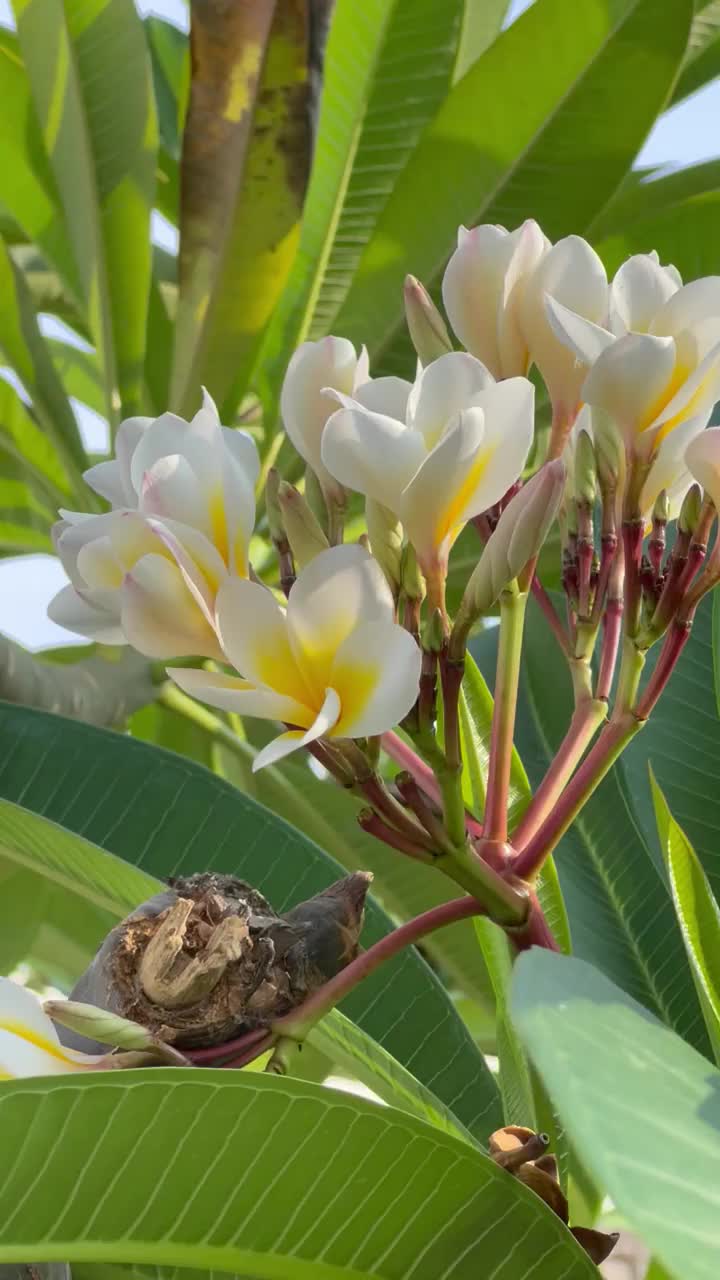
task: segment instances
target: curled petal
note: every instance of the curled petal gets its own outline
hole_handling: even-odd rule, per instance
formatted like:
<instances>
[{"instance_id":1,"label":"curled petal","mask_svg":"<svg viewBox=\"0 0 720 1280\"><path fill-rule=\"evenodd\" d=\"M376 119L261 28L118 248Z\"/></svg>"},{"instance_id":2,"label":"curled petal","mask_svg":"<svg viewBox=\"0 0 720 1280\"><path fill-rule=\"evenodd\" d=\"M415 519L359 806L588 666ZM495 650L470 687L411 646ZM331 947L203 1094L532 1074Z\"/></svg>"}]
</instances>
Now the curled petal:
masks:
<instances>
[{"instance_id":1,"label":"curled petal","mask_svg":"<svg viewBox=\"0 0 720 1280\"><path fill-rule=\"evenodd\" d=\"M258 753L253 762L253 772L276 762L306 745L331 732L338 720L340 713L340 700L336 690L328 688L321 708L311 726L303 733L292 730L277 738Z\"/></svg>"},{"instance_id":2,"label":"curled petal","mask_svg":"<svg viewBox=\"0 0 720 1280\"><path fill-rule=\"evenodd\" d=\"M406 630L391 622L369 622L360 625L347 637L335 655L330 674L333 687L338 690L341 704L341 715L331 736L344 737L360 737L382 733L392 728L408 714L417 699L420 675L421 651L413 638Z\"/></svg>"},{"instance_id":3,"label":"curled petal","mask_svg":"<svg viewBox=\"0 0 720 1280\"><path fill-rule=\"evenodd\" d=\"M694 370L682 381L672 397L666 399L661 409L657 413L658 405L654 406L655 414L650 425L659 429L655 438L655 444L663 439L681 423L689 417L703 417L705 422L720 394L720 342L707 353ZM673 383L676 387L678 379Z\"/></svg>"},{"instance_id":4,"label":"curled petal","mask_svg":"<svg viewBox=\"0 0 720 1280\"><path fill-rule=\"evenodd\" d=\"M651 332L663 336L677 336L687 329L693 330L717 318L720 313L720 276L709 276L695 280L679 289L672 294L657 313L652 323Z\"/></svg>"},{"instance_id":5,"label":"curled petal","mask_svg":"<svg viewBox=\"0 0 720 1280\"><path fill-rule=\"evenodd\" d=\"M38 1000L28 991L6 978L0 978L0 1078L19 1078L63 1074L89 1068L101 1059L67 1050L61 1045L54 1025L44 1012Z\"/></svg>"},{"instance_id":6,"label":"curled petal","mask_svg":"<svg viewBox=\"0 0 720 1280\"><path fill-rule=\"evenodd\" d=\"M578 404L584 369L578 369L575 355L556 336L545 311L545 296L549 295L572 311L599 325L605 324L608 307L608 285L604 267L599 257L587 242L577 236L570 236L557 242L542 258L527 282L520 303L521 321L532 359L539 369L548 388L553 404L572 412Z\"/></svg>"},{"instance_id":7,"label":"curled petal","mask_svg":"<svg viewBox=\"0 0 720 1280\"><path fill-rule=\"evenodd\" d=\"M147 417L135 417L124 420L119 426L115 442L115 459L97 464L84 473L85 480L94 491L111 502L114 507L136 507L138 495L133 487L131 477L131 459L140 440L154 420Z\"/></svg>"},{"instance_id":8,"label":"curled petal","mask_svg":"<svg viewBox=\"0 0 720 1280\"><path fill-rule=\"evenodd\" d=\"M604 350L614 342L614 335L607 330L572 311L547 294L545 299L546 311L551 327L558 340L572 352L581 364L591 366Z\"/></svg>"},{"instance_id":9,"label":"curled petal","mask_svg":"<svg viewBox=\"0 0 720 1280\"><path fill-rule=\"evenodd\" d=\"M153 554L144 556L126 577L121 590L121 616L123 629L128 642L146 656L152 658L165 658L184 655L201 655L222 660L223 656L217 637L187 587L177 565L159 555Z\"/></svg>"},{"instance_id":10,"label":"curled petal","mask_svg":"<svg viewBox=\"0 0 720 1280\"><path fill-rule=\"evenodd\" d=\"M314 713L305 706L292 699L268 689L259 689L250 682L234 676L186 668L176 668L168 667L168 674L180 688L190 695L214 707L240 715L310 727L314 719Z\"/></svg>"}]
</instances>

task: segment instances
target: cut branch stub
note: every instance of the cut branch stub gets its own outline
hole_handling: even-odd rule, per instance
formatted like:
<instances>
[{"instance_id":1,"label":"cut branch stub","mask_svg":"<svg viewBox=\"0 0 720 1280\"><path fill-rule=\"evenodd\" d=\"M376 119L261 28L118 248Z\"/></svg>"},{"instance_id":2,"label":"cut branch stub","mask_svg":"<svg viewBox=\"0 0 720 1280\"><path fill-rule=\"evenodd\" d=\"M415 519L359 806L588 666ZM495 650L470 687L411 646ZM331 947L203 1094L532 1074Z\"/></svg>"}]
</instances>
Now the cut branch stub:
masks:
<instances>
[{"instance_id":1,"label":"cut branch stub","mask_svg":"<svg viewBox=\"0 0 720 1280\"><path fill-rule=\"evenodd\" d=\"M301 1003L357 955L365 902L371 875L357 872L280 916L257 890L232 876L203 874L172 881L169 889L148 900L111 931L70 997L140 1023L161 1041L183 1048L220 1045L256 1028L266 1026ZM63 1029L60 1036L67 1045L90 1051L91 1042Z\"/></svg>"}]
</instances>

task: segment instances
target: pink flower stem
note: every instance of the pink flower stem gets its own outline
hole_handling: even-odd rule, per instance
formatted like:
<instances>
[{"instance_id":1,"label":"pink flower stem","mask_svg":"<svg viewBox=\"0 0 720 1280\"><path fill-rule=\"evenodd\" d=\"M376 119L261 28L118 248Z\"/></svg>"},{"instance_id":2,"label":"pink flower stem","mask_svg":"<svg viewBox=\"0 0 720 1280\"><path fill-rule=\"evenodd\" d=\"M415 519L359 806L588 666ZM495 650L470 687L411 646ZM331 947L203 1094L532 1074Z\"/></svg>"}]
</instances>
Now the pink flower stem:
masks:
<instances>
[{"instance_id":1,"label":"pink flower stem","mask_svg":"<svg viewBox=\"0 0 720 1280\"><path fill-rule=\"evenodd\" d=\"M607 715L607 707L605 703L596 699L585 699L575 710L567 733L512 837L512 845L518 855L524 850L550 813L557 802L600 725Z\"/></svg>"},{"instance_id":2,"label":"pink flower stem","mask_svg":"<svg viewBox=\"0 0 720 1280\"><path fill-rule=\"evenodd\" d=\"M387 731L382 736L382 747L388 756L413 778L423 792L438 808L442 808L442 794L434 772L406 742L395 731ZM483 833L482 825L466 813L465 824L469 835L474 838L480 838Z\"/></svg>"},{"instance_id":3,"label":"pink flower stem","mask_svg":"<svg viewBox=\"0 0 720 1280\"><path fill-rule=\"evenodd\" d=\"M622 598L608 600L603 621L603 637L600 655L600 662L595 699L608 701L612 684L616 663L622 627L623 609L623 602Z\"/></svg>"},{"instance_id":4,"label":"pink flower stem","mask_svg":"<svg viewBox=\"0 0 720 1280\"><path fill-rule=\"evenodd\" d=\"M692 624L692 617L685 620L675 619L665 637L656 666L635 708L635 716L643 722L647 719L665 688L690 635Z\"/></svg>"},{"instance_id":5,"label":"pink flower stem","mask_svg":"<svg viewBox=\"0 0 720 1280\"><path fill-rule=\"evenodd\" d=\"M578 814L628 743L642 727L643 723L629 710L608 723L557 801L553 810L547 816L514 863L513 870L516 876L525 880L534 880L547 857L551 854Z\"/></svg>"},{"instance_id":6,"label":"pink flower stem","mask_svg":"<svg viewBox=\"0 0 720 1280\"><path fill-rule=\"evenodd\" d=\"M186 1057L196 1065L207 1065L215 1063L220 1059L226 1059L229 1055L242 1053L258 1044L267 1036L268 1032L266 1026L250 1031L239 1037L221 1044L203 1048L182 1050Z\"/></svg>"},{"instance_id":7,"label":"pink flower stem","mask_svg":"<svg viewBox=\"0 0 720 1280\"><path fill-rule=\"evenodd\" d=\"M401 832L387 824L374 810L367 809L361 811L358 817L358 822L363 830L404 855L423 862L432 862L432 855L427 848L413 840L405 833Z\"/></svg>"},{"instance_id":8,"label":"pink flower stem","mask_svg":"<svg viewBox=\"0 0 720 1280\"><path fill-rule=\"evenodd\" d=\"M569 657L571 651L568 635L554 608L545 588L536 574L531 581L531 591L543 614L557 642L565 656Z\"/></svg>"},{"instance_id":9,"label":"pink flower stem","mask_svg":"<svg viewBox=\"0 0 720 1280\"><path fill-rule=\"evenodd\" d=\"M393 957L402 949L419 941L431 933L454 922L474 916L487 914L485 908L470 895L441 904L429 910L394 930L361 954L313 994L297 1009L275 1021L272 1028L273 1034L301 1041L305 1039L314 1025L382 964Z\"/></svg>"}]
</instances>

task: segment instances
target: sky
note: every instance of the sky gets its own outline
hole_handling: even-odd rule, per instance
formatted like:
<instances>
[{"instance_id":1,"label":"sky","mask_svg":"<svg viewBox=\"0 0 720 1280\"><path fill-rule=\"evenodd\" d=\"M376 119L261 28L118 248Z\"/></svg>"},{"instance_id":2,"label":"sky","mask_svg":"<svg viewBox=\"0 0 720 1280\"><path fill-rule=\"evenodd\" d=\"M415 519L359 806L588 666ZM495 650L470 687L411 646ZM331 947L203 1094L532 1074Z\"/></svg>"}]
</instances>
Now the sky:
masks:
<instances>
[{"instance_id":1,"label":"sky","mask_svg":"<svg viewBox=\"0 0 720 1280\"><path fill-rule=\"evenodd\" d=\"M46 616L47 602L67 581L58 561L51 556L25 556L0 562L0 631L34 651L63 644L78 643L78 637L51 623ZM657 123L638 157L638 165L652 164L677 167L715 158L719 151L717 122L720 118L720 78L664 115ZM188 11L184 0L137 0L141 14L155 13L187 29ZM96 452L106 447L107 432L103 422L80 407L78 414L81 430L89 448ZM157 217L153 221L153 239L173 249L173 232ZM0 25L12 25L9 0L0 0ZM517 0L511 7L508 20L512 21L533 0ZM53 333L59 334L56 322L49 319L43 327Z\"/></svg>"}]
</instances>

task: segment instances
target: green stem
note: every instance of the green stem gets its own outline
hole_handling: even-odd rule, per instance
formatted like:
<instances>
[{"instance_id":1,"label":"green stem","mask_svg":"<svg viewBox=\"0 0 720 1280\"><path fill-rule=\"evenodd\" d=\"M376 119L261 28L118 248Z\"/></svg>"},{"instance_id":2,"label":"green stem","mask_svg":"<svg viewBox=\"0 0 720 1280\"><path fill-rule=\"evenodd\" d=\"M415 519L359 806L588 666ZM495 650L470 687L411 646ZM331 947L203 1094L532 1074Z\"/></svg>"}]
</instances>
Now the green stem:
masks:
<instances>
[{"instance_id":1,"label":"green stem","mask_svg":"<svg viewBox=\"0 0 720 1280\"><path fill-rule=\"evenodd\" d=\"M506 588L500 597L501 618L488 772L487 795L483 826L485 840L502 843L507 840L507 815L514 732L522 649L524 622L528 593Z\"/></svg>"},{"instance_id":2,"label":"green stem","mask_svg":"<svg viewBox=\"0 0 720 1280\"><path fill-rule=\"evenodd\" d=\"M639 649L633 639L626 635L623 640L622 656L613 716L615 720L633 706L636 698L646 656L645 652Z\"/></svg>"}]
</instances>

